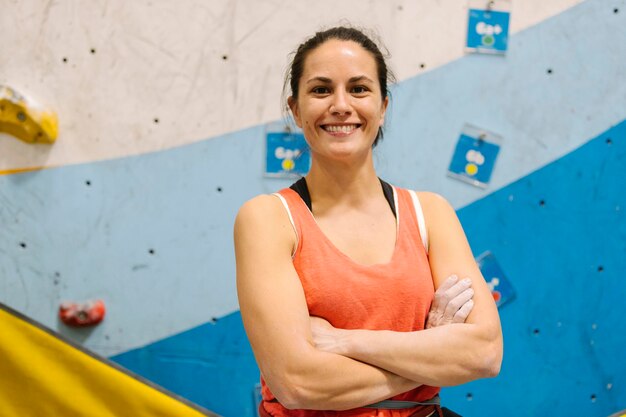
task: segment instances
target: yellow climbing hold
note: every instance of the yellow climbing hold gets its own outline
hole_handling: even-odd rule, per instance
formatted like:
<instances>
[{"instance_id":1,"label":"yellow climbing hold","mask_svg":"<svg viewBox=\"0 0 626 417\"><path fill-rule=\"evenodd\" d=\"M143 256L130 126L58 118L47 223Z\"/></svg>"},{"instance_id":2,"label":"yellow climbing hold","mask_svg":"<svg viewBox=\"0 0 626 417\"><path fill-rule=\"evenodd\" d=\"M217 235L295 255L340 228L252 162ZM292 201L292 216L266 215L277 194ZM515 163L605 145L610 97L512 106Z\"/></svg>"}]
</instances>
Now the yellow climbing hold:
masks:
<instances>
[{"instance_id":1,"label":"yellow climbing hold","mask_svg":"<svg viewBox=\"0 0 626 417\"><path fill-rule=\"evenodd\" d=\"M42 107L33 101L23 96L13 89L7 86L0 85L0 132L7 133L27 143L46 143L51 144L56 140L58 133L58 122L56 113L48 109Z\"/></svg>"}]
</instances>

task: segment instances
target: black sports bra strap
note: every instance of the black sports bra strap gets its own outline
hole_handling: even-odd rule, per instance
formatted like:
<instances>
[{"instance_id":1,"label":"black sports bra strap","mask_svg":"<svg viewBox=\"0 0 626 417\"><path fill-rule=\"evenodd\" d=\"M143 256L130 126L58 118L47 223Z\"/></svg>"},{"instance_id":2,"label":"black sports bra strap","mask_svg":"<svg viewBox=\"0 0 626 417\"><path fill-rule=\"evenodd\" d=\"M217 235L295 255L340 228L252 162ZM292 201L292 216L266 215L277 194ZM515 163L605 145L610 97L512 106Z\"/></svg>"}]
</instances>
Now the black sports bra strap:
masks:
<instances>
[{"instance_id":1,"label":"black sports bra strap","mask_svg":"<svg viewBox=\"0 0 626 417\"><path fill-rule=\"evenodd\" d=\"M311 199L305 177L303 177L288 187L297 192L301 198L306 204L310 211L312 211L312 204ZM383 193L395 217L396 217L396 211L393 188L391 185L379 178L382 187Z\"/></svg>"},{"instance_id":2,"label":"black sports bra strap","mask_svg":"<svg viewBox=\"0 0 626 417\"><path fill-rule=\"evenodd\" d=\"M394 215L394 217L397 217L396 212L395 202L393 188L391 185L379 178L379 179L381 183L384 195L386 199L389 204L392 211Z\"/></svg>"},{"instance_id":3,"label":"black sports bra strap","mask_svg":"<svg viewBox=\"0 0 626 417\"><path fill-rule=\"evenodd\" d=\"M312 204L311 199L305 177L302 177L297 181L290 186L290 188L298 193L301 198L305 203L312 213Z\"/></svg>"}]
</instances>

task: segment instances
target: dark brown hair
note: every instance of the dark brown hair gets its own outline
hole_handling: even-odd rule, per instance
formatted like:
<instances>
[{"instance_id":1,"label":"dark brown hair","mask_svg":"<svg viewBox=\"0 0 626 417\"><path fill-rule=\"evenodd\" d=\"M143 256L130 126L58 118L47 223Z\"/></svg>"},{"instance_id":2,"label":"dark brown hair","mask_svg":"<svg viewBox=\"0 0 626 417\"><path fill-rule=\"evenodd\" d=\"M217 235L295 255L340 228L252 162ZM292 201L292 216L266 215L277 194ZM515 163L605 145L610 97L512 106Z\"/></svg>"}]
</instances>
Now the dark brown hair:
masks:
<instances>
[{"instance_id":1,"label":"dark brown hair","mask_svg":"<svg viewBox=\"0 0 626 417\"><path fill-rule=\"evenodd\" d=\"M390 95L388 89L388 84L394 83L395 79L386 62L386 55L383 55L377 43L360 30L350 27L340 26L317 32L298 47L288 68L283 89L289 84L292 98L297 101L299 90L299 82L303 73L305 61L309 53L324 43L332 39L354 42L358 44L371 54L376 63L378 80L383 100ZM374 147L383 136L383 128L380 127L373 145Z\"/></svg>"}]
</instances>

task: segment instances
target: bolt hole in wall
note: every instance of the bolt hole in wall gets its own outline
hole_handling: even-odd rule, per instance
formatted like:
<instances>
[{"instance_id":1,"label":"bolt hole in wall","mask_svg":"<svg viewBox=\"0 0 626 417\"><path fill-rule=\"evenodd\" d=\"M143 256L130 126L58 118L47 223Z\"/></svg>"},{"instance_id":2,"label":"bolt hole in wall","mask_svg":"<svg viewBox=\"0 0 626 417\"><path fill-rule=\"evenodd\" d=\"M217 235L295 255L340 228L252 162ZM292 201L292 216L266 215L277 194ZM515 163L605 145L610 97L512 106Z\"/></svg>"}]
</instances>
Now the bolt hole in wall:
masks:
<instances>
[{"instance_id":1,"label":"bolt hole in wall","mask_svg":"<svg viewBox=\"0 0 626 417\"><path fill-rule=\"evenodd\" d=\"M544 207L546 203L545 204L545 200L540 200L539 203L540 206L543 207Z\"/></svg>"},{"instance_id":2,"label":"bolt hole in wall","mask_svg":"<svg viewBox=\"0 0 626 417\"><path fill-rule=\"evenodd\" d=\"M218 186L216 190L217 190L218 193L221 193L223 190L223 188Z\"/></svg>"},{"instance_id":3,"label":"bolt hole in wall","mask_svg":"<svg viewBox=\"0 0 626 417\"><path fill-rule=\"evenodd\" d=\"M533 334L536 336L538 336L540 334L540 330L536 328L536 329L533 330Z\"/></svg>"},{"instance_id":4,"label":"bolt hole in wall","mask_svg":"<svg viewBox=\"0 0 626 417\"><path fill-rule=\"evenodd\" d=\"M467 401L472 401L473 399L473 394L471 393L467 393L466 396Z\"/></svg>"},{"instance_id":5,"label":"bolt hole in wall","mask_svg":"<svg viewBox=\"0 0 626 417\"><path fill-rule=\"evenodd\" d=\"M154 120L153 120L155 124L158 124L159 122L159 118L154 118Z\"/></svg>"},{"instance_id":6,"label":"bolt hole in wall","mask_svg":"<svg viewBox=\"0 0 626 417\"><path fill-rule=\"evenodd\" d=\"M228 56L227 55L223 55L222 58L222 60L226 61L227 59L228 61Z\"/></svg>"},{"instance_id":7,"label":"bolt hole in wall","mask_svg":"<svg viewBox=\"0 0 626 417\"><path fill-rule=\"evenodd\" d=\"M97 53L96 52L96 51L93 47L91 50L90 48L90 53L93 54Z\"/></svg>"},{"instance_id":8,"label":"bolt hole in wall","mask_svg":"<svg viewBox=\"0 0 626 417\"><path fill-rule=\"evenodd\" d=\"M554 71L550 68L547 69L547 74L552 74L553 72Z\"/></svg>"},{"instance_id":9,"label":"bolt hole in wall","mask_svg":"<svg viewBox=\"0 0 626 417\"><path fill-rule=\"evenodd\" d=\"M22 242L20 242L19 245L21 248L26 249L27 246L26 243Z\"/></svg>"},{"instance_id":10,"label":"bolt hole in wall","mask_svg":"<svg viewBox=\"0 0 626 417\"><path fill-rule=\"evenodd\" d=\"M606 140L606 144L610 146L612 144L612 140L611 138L607 138Z\"/></svg>"},{"instance_id":11,"label":"bolt hole in wall","mask_svg":"<svg viewBox=\"0 0 626 417\"><path fill-rule=\"evenodd\" d=\"M601 265L599 266L598 266L597 270L598 272L602 272L604 271L604 267Z\"/></svg>"},{"instance_id":12,"label":"bolt hole in wall","mask_svg":"<svg viewBox=\"0 0 626 417\"><path fill-rule=\"evenodd\" d=\"M62 58L63 63L67 63L68 61L69 60L65 57Z\"/></svg>"},{"instance_id":13,"label":"bolt hole in wall","mask_svg":"<svg viewBox=\"0 0 626 417\"><path fill-rule=\"evenodd\" d=\"M155 250L153 249L149 249L148 252L150 255L154 255L155 254Z\"/></svg>"},{"instance_id":14,"label":"bolt hole in wall","mask_svg":"<svg viewBox=\"0 0 626 417\"><path fill-rule=\"evenodd\" d=\"M85 182L86 186L91 186L91 181L90 180L86 180Z\"/></svg>"}]
</instances>

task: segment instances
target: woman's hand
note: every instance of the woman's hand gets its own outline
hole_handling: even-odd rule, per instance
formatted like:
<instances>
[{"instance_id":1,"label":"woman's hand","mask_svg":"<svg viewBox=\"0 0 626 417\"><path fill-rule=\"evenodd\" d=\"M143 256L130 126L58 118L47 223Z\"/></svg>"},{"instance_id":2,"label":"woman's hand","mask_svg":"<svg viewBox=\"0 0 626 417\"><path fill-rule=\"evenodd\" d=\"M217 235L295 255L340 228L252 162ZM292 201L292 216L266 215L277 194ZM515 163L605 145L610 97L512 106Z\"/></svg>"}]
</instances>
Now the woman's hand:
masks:
<instances>
[{"instance_id":1,"label":"woman's hand","mask_svg":"<svg viewBox=\"0 0 626 417\"><path fill-rule=\"evenodd\" d=\"M452 323L464 323L474 306L472 298L474 293L469 279L459 280L456 275L450 275L436 291L432 305L427 318L426 329L428 329Z\"/></svg>"},{"instance_id":2,"label":"woman's hand","mask_svg":"<svg viewBox=\"0 0 626 417\"><path fill-rule=\"evenodd\" d=\"M310 320L314 345L316 349L330 353L341 354L340 350L340 337L341 329L334 328L328 321L322 318L311 315Z\"/></svg>"}]
</instances>

